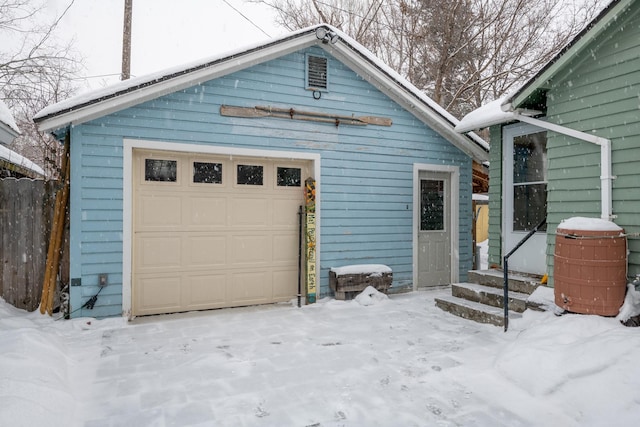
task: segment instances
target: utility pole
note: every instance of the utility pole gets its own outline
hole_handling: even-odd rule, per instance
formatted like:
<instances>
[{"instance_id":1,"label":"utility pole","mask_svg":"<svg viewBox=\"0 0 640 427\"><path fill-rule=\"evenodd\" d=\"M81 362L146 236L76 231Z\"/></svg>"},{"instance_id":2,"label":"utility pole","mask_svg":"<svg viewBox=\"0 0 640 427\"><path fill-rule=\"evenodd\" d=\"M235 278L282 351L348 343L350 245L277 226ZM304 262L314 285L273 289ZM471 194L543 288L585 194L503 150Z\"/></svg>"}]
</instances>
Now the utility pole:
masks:
<instances>
[{"instance_id":1,"label":"utility pole","mask_svg":"<svg viewBox=\"0 0 640 427\"><path fill-rule=\"evenodd\" d=\"M131 39L132 17L132 0L124 0L124 17L123 34L122 57L122 65L121 80L126 80L130 78L131 50Z\"/></svg>"}]
</instances>

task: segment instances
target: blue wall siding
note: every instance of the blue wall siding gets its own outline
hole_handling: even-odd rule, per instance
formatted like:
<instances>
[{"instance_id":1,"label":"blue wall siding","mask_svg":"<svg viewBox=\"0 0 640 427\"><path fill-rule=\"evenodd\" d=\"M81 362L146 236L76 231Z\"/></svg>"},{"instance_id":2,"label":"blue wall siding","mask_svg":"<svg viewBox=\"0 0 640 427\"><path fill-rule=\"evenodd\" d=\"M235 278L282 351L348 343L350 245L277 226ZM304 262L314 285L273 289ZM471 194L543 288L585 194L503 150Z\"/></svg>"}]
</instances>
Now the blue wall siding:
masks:
<instances>
[{"instance_id":1,"label":"blue wall siding","mask_svg":"<svg viewBox=\"0 0 640 427\"><path fill-rule=\"evenodd\" d=\"M460 166L460 276L463 280L471 266L471 159L353 72L317 47L283 57L119 112L73 128L72 132L72 160L75 165L72 184L71 278L82 277L82 289L73 288L71 300L73 311L98 290L96 277L100 273L109 273L110 286L104 288L94 310L82 310L74 315L105 316L121 314L122 271L123 138L235 147L310 152L321 154L321 255L320 288L322 296L329 294L328 272L331 267L357 263L385 263L394 270L394 287L412 286L413 163ZM247 106L266 105L346 114L386 116L394 120L392 127L335 125L279 119L250 119L219 116L219 107L223 104ZM329 90L317 101L304 87L306 51L329 57Z\"/></svg>"}]
</instances>

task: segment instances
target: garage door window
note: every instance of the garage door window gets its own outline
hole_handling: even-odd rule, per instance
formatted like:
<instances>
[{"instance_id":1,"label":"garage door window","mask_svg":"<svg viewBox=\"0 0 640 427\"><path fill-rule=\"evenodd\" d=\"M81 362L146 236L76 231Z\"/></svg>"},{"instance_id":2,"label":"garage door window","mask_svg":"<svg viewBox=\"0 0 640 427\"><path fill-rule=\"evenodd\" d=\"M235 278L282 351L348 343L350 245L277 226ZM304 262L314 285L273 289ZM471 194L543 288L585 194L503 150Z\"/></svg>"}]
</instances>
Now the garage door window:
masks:
<instances>
[{"instance_id":1,"label":"garage door window","mask_svg":"<svg viewBox=\"0 0 640 427\"><path fill-rule=\"evenodd\" d=\"M297 168L277 167L277 186L282 187L301 187L301 168Z\"/></svg>"},{"instance_id":2,"label":"garage door window","mask_svg":"<svg viewBox=\"0 0 640 427\"><path fill-rule=\"evenodd\" d=\"M257 165L237 165L237 184L242 185L254 185L263 186L263 166Z\"/></svg>"},{"instance_id":3,"label":"garage door window","mask_svg":"<svg viewBox=\"0 0 640 427\"><path fill-rule=\"evenodd\" d=\"M177 182L177 161L173 160L145 159L145 181L166 182Z\"/></svg>"},{"instance_id":4,"label":"garage door window","mask_svg":"<svg viewBox=\"0 0 640 427\"><path fill-rule=\"evenodd\" d=\"M193 183L199 183L222 184L222 163L193 162Z\"/></svg>"}]
</instances>

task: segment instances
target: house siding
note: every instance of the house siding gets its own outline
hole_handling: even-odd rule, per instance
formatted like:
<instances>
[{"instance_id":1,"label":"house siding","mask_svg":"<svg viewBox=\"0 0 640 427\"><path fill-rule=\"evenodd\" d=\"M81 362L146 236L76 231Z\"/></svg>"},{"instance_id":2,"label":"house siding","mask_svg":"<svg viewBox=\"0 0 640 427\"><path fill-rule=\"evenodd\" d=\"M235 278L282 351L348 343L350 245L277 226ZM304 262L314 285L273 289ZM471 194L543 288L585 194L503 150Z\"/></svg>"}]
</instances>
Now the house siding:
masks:
<instances>
[{"instance_id":1,"label":"house siding","mask_svg":"<svg viewBox=\"0 0 640 427\"><path fill-rule=\"evenodd\" d=\"M489 267L494 266L502 266L502 163L502 126L499 125L490 127L490 139L491 143L490 156L490 164L493 166L489 168L489 243L488 261Z\"/></svg>"},{"instance_id":2,"label":"house siding","mask_svg":"<svg viewBox=\"0 0 640 427\"><path fill-rule=\"evenodd\" d=\"M614 222L630 233L638 233L640 229L640 190L638 186L638 163L640 155L640 8L637 3L617 20L585 51L567 64L558 78L552 80L547 96L547 113L549 121L610 139L612 143L612 174L617 177L613 182L613 204ZM593 144L548 132L549 184L548 211L549 228L547 251L549 273L553 274L553 256L555 248L555 231L561 220L574 216L600 217L600 148ZM628 241L629 249L629 276L640 274L640 240L630 237Z\"/></svg>"},{"instance_id":3,"label":"house siding","mask_svg":"<svg viewBox=\"0 0 640 427\"><path fill-rule=\"evenodd\" d=\"M71 278L81 278L82 287L71 286L71 308L76 311L87 298L97 293L98 273L109 273L109 285L100 292L99 302L93 310L80 310L73 315L107 316L120 315L122 310L123 256L123 184L123 153L123 138L264 150L313 153L321 155L320 205L321 209L320 297L329 295L328 272L331 267L360 263L383 263L393 268L394 288L412 287L413 201L413 163L459 166L460 170L459 229L459 276L464 281L471 264L471 159L381 92L320 48L313 47L132 107L72 128L72 164L81 166L73 168L71 196ZM219 107L224 104L244 106L267 105L346 114L383 116L393 119L392 127L335 125L282 119L250 119L219 116ZM305 88L305 56L308 52L329 58L329 89L316 101Z\"/></svg>"}]
</instances>

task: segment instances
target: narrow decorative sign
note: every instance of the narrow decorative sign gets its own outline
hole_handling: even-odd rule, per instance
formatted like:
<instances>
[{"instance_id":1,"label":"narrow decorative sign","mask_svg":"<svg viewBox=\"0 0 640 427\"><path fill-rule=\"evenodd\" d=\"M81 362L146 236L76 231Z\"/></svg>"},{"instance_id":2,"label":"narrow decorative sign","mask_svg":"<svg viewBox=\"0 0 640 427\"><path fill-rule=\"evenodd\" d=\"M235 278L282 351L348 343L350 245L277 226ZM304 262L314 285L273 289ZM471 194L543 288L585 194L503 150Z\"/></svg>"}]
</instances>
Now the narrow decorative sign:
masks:
<instances>
[{"instance_id":1,"label":"narrow decorative sign","mask_svg":"<svg viewBox=\"0 0 640 427\"><path fill-rule=\"evenodd\" d=\"M316 198L315 180L309 177L305 182L305 203L306 219L305 223L306 259L306 287L307 303L314 303L316 300L316 222L315 208Z\"/></svg>"}]
</instances>

